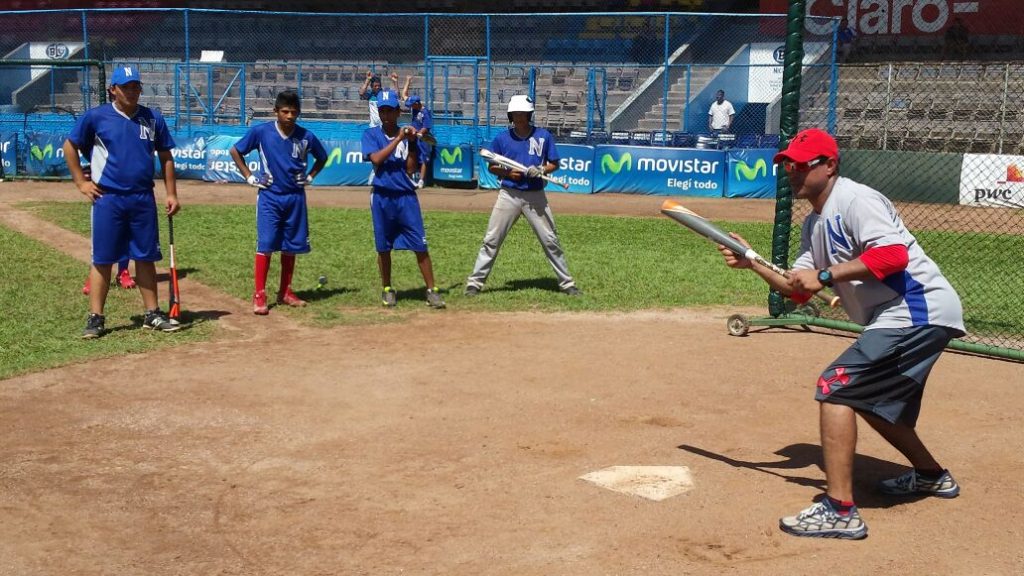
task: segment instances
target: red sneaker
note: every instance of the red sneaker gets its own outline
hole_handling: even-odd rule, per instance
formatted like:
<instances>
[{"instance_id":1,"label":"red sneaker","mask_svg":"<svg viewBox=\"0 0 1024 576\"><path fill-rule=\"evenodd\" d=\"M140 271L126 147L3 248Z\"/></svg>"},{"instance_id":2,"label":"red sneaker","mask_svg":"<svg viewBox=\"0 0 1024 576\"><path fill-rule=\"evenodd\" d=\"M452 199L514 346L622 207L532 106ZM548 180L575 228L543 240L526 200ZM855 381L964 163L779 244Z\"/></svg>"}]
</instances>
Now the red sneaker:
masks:
<instances>
[{"instance_id":1,"label":"red sneaker","mask_svg":"<svg viewBox=\"0 0 1024 576\"><path fill-rule=\"evenodd\" d=\"M84 285L82 289L82 293L85 295L89 295L91 291L91 284L90 279L88 276L87 278Z\"/></svg>"},{"instance_id":2,"label":"red sneaker","mask_svg":"<svg viewBox=\"0 0 1024 576\"><path fill-rule=\"evenodd\" d=\"M134 280L131 276L127 268L118 274L118 283L122 289L130 290L136 288L136 284Z\"/></svg>"},{"instance_id":3,"label":"red sneaker","mask_svg":"<svg viewBox=\"0 0 1024 576\"><path fill-rule=\"evenodd\" d=\"M295 295L290 288L281 293L278 293L277 302L279 304L284 304L293 307L303 307L307 305L307 302Z\"/></svg>"},{"instance_id":4,"label":"red sneaker","mask_svg":"<svg viewBox=\"0 0 1024 576\"><path fill-rule=\"evenodd\" d=\"M267 303L267 297L265 291L259 291L254 294L253 301L253 313L257 315L266 315L270 312Z\"/></svg>"}]
</instances>

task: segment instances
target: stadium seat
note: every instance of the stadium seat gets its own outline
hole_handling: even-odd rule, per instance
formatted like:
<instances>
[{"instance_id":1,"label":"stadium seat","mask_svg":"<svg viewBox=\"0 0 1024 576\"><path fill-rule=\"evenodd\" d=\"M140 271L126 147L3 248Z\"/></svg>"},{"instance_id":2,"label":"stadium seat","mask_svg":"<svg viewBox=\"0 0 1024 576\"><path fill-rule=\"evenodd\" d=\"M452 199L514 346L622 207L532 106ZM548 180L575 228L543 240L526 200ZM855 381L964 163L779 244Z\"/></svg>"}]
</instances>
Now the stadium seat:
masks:
<instances>
[{"instance_id":1,"label":"stadium seat","mask_svg":"<svg viewBox=\"0 0 1024 576\"><path fill-rule=\"evenodd\" d=\"M591 132L589 139L590 143L594 145L605 144L609 142L609 134L604 131L595 131L597 130Z\"/></svg>"},{"instance_id":2,"label":"stadium seat","mask_svg":"<svg viewBox=\"0 0 1024 576\"><path fill-rule=\"evenodd\" d=\"M610 134L610 143L618 145L628 145L630 142L630 133L625 131L615 131Z\"/></svg>"},{"instance_id":3,"label":"stadium seat","mask_svg":"<svg viewBox=\"0 0 1024 576\"><path fill-rule=\"evenodd\" d=\"M632 145L643 146L650 146L652 142L653 137L651 132L633 132L630 137L630 142Z\"/></svg>"},{"instance_id":4,"label":"stadium seat","mask_svg":"<svg viewBox=\"0 0 1024 576\"><path fill-rule=\"evenodd\" d=\"M674 132L672 135L672 147L678 147L689 148L694 146L696 142L696 135L685 132Z\"/></svg>"}]
</instances>

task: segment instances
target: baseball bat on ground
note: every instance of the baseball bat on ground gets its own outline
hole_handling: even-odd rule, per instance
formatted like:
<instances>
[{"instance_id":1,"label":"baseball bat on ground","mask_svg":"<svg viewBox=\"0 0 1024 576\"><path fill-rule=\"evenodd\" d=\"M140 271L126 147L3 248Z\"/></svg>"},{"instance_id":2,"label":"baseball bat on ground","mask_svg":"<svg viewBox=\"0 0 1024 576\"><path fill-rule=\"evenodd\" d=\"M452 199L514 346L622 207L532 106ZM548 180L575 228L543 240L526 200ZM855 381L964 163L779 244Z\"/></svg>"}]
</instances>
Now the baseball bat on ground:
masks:
<instances>
[{"instance_id":1,"label":"baseball bat on ground","mask_svg":"<svg viewBox=\"0 0 1024 576\"><path fill-rule=\"evenodd\" d=\"M176 267L174 240L173 217L168 215L169 258L169 311L168 316L172 319L180 319L180 297Z\"/></svg>"},{"instance_id":2,"label":"baseball bat on ground","mask_svg":"<svg viewBox=\"0 0 1024 576\"><path fill-rule=\"evenodd\" d=\"M487 149L481 149L480 155L491 163L500 165L500 166L521 172L525 175L529 169L521 163L501 155L495 153ZM541 176L542 179L555 184L565 189L569 189L569 184L560 181L546 174Z\"/></svg>"},{"instance_id":3,"label":"baseball bat on ground","mask_svg":"<svg viewBox=\"0 0 1024 576\"><path fill-rule=\"evenodd\" d=\"M723 245L735 254L757 263L788 279L790 275L788 271L768 261L754 250L745 246L709 221L688 209L675 200L667 200L662 204L661 212L674 220L713 242ZM840 298L826 289L814 294L819 298L833 307L839 306Z\"/></svg>"}]
</instances>

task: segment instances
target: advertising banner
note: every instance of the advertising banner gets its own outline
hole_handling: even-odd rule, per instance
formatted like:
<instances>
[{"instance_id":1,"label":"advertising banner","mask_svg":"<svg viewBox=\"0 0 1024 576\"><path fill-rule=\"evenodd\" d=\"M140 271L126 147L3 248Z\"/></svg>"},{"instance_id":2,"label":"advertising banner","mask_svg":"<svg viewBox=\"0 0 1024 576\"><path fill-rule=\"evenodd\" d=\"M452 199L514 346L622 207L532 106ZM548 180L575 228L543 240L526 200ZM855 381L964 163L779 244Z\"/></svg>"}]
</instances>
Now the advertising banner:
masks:
<instances>
[{"instance_id":1,"label":"advertising banner","mask_svg":"<svg viewBox=\"0 0 1024 576\"><path fill-rule=\"evenodd\" d=\"M206 172L206 143L209 136L203 135L190 137L179 137L175 138L176 147L171 151L174 161L176 179L203 180ZM154 153L154 160L157 178L162 178L162 168L158 156Z\"/></svg>"},{"instance_id":2,"label":"advertising banner","mask_svg":"<svg viewBox=\"0 0 1024 576\"><path fill-rule=\"evenodd\" d=\"M438 144L433 151L434 160L433 165L433 176L434 180L468 182L473 180L473 150L471 146L467 145L452 146Z\"/></svg>"},{"instance_id":3,"label":"advertising banner","mask_svg":"<svg viewBox=\"0 0 1024 576\"><path fill-rule=\"evenodd\" d=\"M748 88L747 101L753 103L770 103L780 97L782 91L783 71L783 64L785 52L784 42L775 43L751 43L749 55ZM816 60L828 49L829 45L823 42L805 42L803 64L807 65L811 64Z\"/></svg>"},{"instance_id":4,"label":"advertising banner","mask_svg":"<svg viewBox=\"0 0 1024 576\"><path fill-rule=\"evenodd\" d=\"M989 207L1024 208L1024 156L976 154L963 154L960 184L960 204L968 206Z\"/></svg>"},{"instance_id":5,"label":"advertising banner","mask_svg":"<svg viewBox=\"0 0 1024 576\"><path fill-rule=\"evenodd\" d=\"M230 150L237 141L239 137L231 136L215 135L206 138L205 147L205 171L202 180L217 182L229 182L244 183L245 181L230 155ZM251 172L261 172L261 167L258 152L254 150L244 158Z\"/></svg>"},{"instance_id":6,"label":"advertising banner","mask_svg":"<svg viewBox=\"0 0 1024 576\"><path fill-rule=\"evenodd\" d=\"M70 178L70 172L67 167L64 158L63 144L66 138L64 134L56 134L37 132L26 133L26 144L28 148L28 153L25 157L25 163L26 175L36 177L59 177Z\"/></svg>"},{"instance_id":7,"label":"advertising banner","mask_svg":"<svg viewBox=\"0 0 1024 576\"><path fill-rule=\"evenodd\" d=\"M941 35L959 17L973 34L1020 34L1018 12L1020 8L1020 0L869 0L811 0L807 2L807 16L845 18L860 36L871 35ZM817 35L831 35L832 21L821 18L807 18L804 26L809 33ZM789 0L760 0L760 14L787 14Z\"/></svg>"},{"instance_id":8,"label":"advertising banner","mask_svg":"<svg viewBox=\"0 0 1024 576\"><path fill-rule=\"evenodd\" d=\"M343 140L327 139L322 142L328 153L328 159L324 168L315 179L314 186L331 186L368 185L370 173L372 172L372 163L364 160L361 149L361 140ZM310 168L314 159L310 158Z\"/></svg>"},{"instance_id":9,"label":"advertising banner","mask_svg":"<svg viewBox=\"0 0 1024 576\"><path fill-rule=\"evenodd\" d=\"M661 195L678 195L720 197L724 195L726 158L724 152L715 150L679 149L671 148L602 145L596 148L593 168L594 178L594 193L604 192Z\"/></svg>"},{"instance_id":10,"label":"advertising banner","mask_svg":"<svg viewBox=\"0 0 1024 576\"><path fill-rule=\"evenodd\" d=\"M773 149L732 149L727 152L727 176L726 197L765 198L775 198L777 183L776 179L778 167L772 163L773 158L777 151Z\"/></svg>"},{"instance_id":11,"label":"advertising banner","mask_svg":"<svg viewBox=\"0 0 1024 576\"><path fill-rule=\"evenodd\" d=\"M7 179L16 176L16 163L17 133L0 132L0 162L2 162L2 173Z\"/></svg>"}]
</instances>

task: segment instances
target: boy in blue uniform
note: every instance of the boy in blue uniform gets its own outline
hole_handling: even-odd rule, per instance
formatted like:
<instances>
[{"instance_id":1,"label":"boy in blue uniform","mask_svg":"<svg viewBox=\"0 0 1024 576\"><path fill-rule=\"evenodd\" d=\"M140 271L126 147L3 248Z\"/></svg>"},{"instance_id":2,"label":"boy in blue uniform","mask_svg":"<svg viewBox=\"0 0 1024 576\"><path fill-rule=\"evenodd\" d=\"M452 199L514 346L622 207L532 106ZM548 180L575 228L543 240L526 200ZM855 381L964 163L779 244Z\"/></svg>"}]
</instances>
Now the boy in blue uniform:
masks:
<instances>
[{"instance_id":1,"label":"boy in blue uniform","mask_svg":"<svg viewBox=\"0 0 1024 576\"><path fill-rule=\"evenodd\" d=\"M365 159L373 163L374 171L371 198L371 211L382 286L382 304L387 307L396 306L396 294L391 285L391 253L393 249L414 251L427 288L426 297L428 306L439 309L446 305L436 287L415 185L410 175L418 172L421 147L412 126L399 127L397 123L400 113L398 97L394 91L384 91L379 94L377 105L383 126L365 129L362 139L362 152Z\"/></svg>"},{"instance_id":2,"label":"boy in blue uniform","mask_svg":"<svg viewBox=\"0 0 1024 576\"><path fill-rule=\"evenodd\" d=\"M143 327L165 332L177 331L180 326L159 309L155 265L161 258L156 203L154 193L154 151L163 168L166 195L165 212L170 217L181 209L177 197L173 158L170 151L176 146L160 113L138 104L142 89L138 68L133 65L118 65L113 68L110 91L114 102L88 110L78 121L64 144L65 161L80 192L92 202L92 267L90 273L90 314L82 334L83 338L97 338L105 332L104 308L113 264L130 258L136 262L136 279L145 307ZM79 158L79 151L90 158L91 178L85 177Z\"/></svg>"},{"instance_id":3,"label":"boy in blue uniform","mask_svg":"<svg viewBox=\"0 0 1024 576\"><path fill-rule=\"evenodd\" d=\"M406 79L401 96L410 112L411 118L411 125L416 131L417 138L422 142L421 151L419 179L416 184L417 188L424 188L427 172L432 153L432 147L424 141L424 137L432 130L433 124L431 111L423 105L421 97L417 95L410 95L409 90L413 78L410 74Z\"/></svg>"},{"instance_id":4,"label":"boy in blue uniform","mask_svg":"<svg viewBox=\"0 0 1024 576\"><path fill-rule=\"evenodd\" d=\"M241 174L249 184L258 188L257 203L257 249L255 259L255 290L253 300L253 312L258 315L267 315L269 311L265 289L271 256L274 251L281 251L281 273L277 303L295 307L307 305L290 290L296 255L310 252L305 187L312 184L314 178L326 164L327 152L315 135L296 123L301 112L299 96L293 92L280 92L275 102L276 121L263 123L252 127L231 149L230 153ZM258 148L263 169L262 177L250 172L243 156ZM316 158L313 167L307 172L308 154Z\"/></svg>"},{"instance_id":5,"label":"boy in blue uniform","mask_svg":"<svg viewBox=\"0 0 1024 576\"><path fill-rule=\"evenodd\" d=\"M507 112L509 121L512 125L507 131L499 133L492 142L491 151L530 167L526 173L491 164L488 171L499 177L501 185L473 271L467 280L465 295L471 297L479 294L490 273L501 246L511 228L521 216L525 216L533 229L557 277L560 290L568 296L577 296L581 294L569 272L550 208L544 191L545 181L540 177L558 170L560 158L552 135L545 129L531 125L534 102L527 95L515 95L510 98Z\"/></svg>"}]
</instances>

